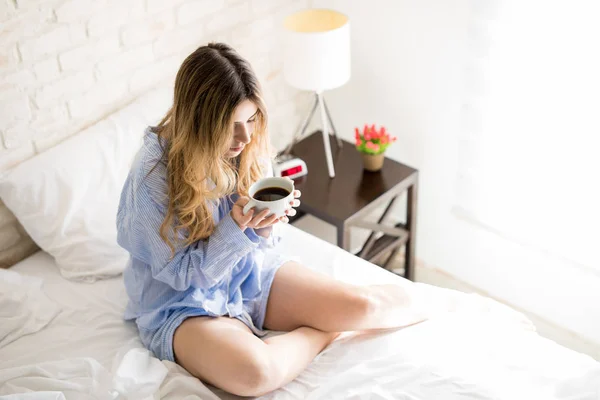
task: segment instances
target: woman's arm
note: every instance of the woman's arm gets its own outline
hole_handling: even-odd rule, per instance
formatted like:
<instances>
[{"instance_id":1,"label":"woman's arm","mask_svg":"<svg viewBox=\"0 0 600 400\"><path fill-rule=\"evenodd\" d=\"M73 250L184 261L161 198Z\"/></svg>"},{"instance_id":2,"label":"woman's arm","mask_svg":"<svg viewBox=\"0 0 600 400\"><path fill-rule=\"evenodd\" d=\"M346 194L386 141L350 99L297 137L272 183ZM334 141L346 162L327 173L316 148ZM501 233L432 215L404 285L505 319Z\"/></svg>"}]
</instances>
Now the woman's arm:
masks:
<instances>
[{"instance_id":1,"label":"woman's arm","mask_svg":"<svg viewBox=\"0 0 600 400\"><path fill-rule=\"evenodd\" d=\"M141 185L129 210L125 210L128 215L119 222L118 242L123 247L134 257L150 265L153 277L169 285L177 290L183 291L190 287L203 288L209 288L214 286L230 275L234 266L254 248L260 244L258 239L253 240L247 236L228 213L219 221L210 237L196 242L184 248L177 249L173 256L169 247L160 236L160 228L165 216L165 210L164 206L156 202L145 187Z\"/></svg>"},{"instance_id":2,"label":"woman's arm","mask_svg":"<svg viewBox=\"0 0 600 400\"><path fill-rule=\"evenodd\" d=\"M253 230L254 236L259 238L260 241L259 248L266 249L275 247L281 241L281 235L278 228L280 223L288 223L288 216L293 217L296 213L295 207L299 206L300 202L301 192L298 190L294 190L294 200L290 204L291 208L286 211L286 216L279 218L279 221L269 226L262 228ZM253 238L253 236L247 232L247 235Z\"/></svg>"},{"instance_id":3,"label":"woman's arm","mask_svg":"<svg viewBox=\"0 0 600 400\"><path fill-rule=\"evenodd\" d=\"M154 249L155 256L151 261L154 278L164 282L178 290L184 290L190 287L203 288L209 288L215 286L231 274L233 267L254 248L258 246L259 241L253 241L246 236L229 214L222 218L209 238L199 241L176 253L172 259L168 260L164 257L164 249L160 248Z\"/></svg>"},{"instance_id":4,"label":"woman's arm","mask_svg":"<svg viewBox=\"0 0 600 400\"><path fill-rule=\"evenodd\" d=\"M281 236L278 232L278 223L269 227L258 229L253 229L254 235L248 233L247 234L252 240L254 236L259 240L259 244L258 248L263 249L270 249L275 247L281 240Z\"/></svg>"}]
</instances>

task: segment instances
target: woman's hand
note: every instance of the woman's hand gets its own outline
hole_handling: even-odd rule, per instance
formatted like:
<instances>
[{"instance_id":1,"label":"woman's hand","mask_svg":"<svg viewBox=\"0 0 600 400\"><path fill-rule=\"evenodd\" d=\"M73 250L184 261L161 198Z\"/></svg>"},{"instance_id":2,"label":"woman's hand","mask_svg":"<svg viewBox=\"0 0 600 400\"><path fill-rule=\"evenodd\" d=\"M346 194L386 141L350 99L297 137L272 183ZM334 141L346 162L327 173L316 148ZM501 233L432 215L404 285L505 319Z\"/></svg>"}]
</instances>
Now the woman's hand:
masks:
<instances>
[{"instance_id":1,"label":"woman's hand","mask_svg":"<svg viewBox=\"0 0 600 400\"><path fill-rule=\"evenodd\" d=\"M234 204L231 211L231 215L233 219L243 231L247 228L259 229L271 226L279 220L275 215L268 216L271 210L266 209L257 213L255 208L251 208L245 216L243 213L243 207L249 202L249 198L245 196L240 196L238 200Z\"/></svg>"},{"instance_id":2,"label":"woman's hand","mask_svg":"<svg viewBox=\"0 0 600 400\"><path fill-rule=\"evenodd\" d=\"M231 211L231 216L241 229L251 228L255 229L256 233L261 236L267 238L270 234L272 225L278 222L286 223L289 222L288 216L292 216L296 215L296 211L293 207L297 207L301 204L298 199L301 195L300 190L294 190L294 199L290 203L291 208L286 211L286 215L278 218L274 215L269 215L269 210L267 209L257 213L256 212L255 208L251 208L245 216L243 213L243 207L249 202L249 198L245 196L240 196L238 200L234 204Z\"/></svg>"},{"instance_id":3,"label":"woman's hand","mask_svg":"<svg viewBox=\"0 0 600 400\"><path fill-rule=\"evenodd\" d=\"M290 222L288 216L292 216L296 215L296 211L293 207L298 207L301 201L297 199L301 196L301 192L298 190L294 190L294 200L290 204L292 208L286 210L286 215L279 218L278 221L284 223ZM255 228L255 232L260 236L264 238L268 238L271 233L273 224L263 228Z\"/></svg>"},{"instance_id":4,"label":"woman's hand","mask_svg":"<svg viewBox=\"0 0 600 400\"><path fill-rule=\"evenodd\" d=\"M293 217L291 216L295 216L297 212L294 207L298 207L300 204L300 200L297 200L301 197L301 193L300 190L294 190L294 199L290 203L291 208L287 209L285 213L286 213L286 216L281 217L279 220L284 223L290 222L288 216Z\"/></svg>"}]
</instances>

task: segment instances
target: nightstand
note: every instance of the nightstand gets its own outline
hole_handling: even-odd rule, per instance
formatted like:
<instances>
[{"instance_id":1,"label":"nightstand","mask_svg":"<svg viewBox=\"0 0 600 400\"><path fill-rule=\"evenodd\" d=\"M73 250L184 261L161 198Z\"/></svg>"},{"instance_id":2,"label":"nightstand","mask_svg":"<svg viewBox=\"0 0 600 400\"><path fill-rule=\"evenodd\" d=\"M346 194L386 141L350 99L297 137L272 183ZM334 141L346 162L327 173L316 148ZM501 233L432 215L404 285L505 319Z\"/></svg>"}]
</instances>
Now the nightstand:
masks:
<instances>
[{"instance_id":1,"label":"nightstand","mask_svg":"<svg viewBox=\"0 0 600 400\"><path fill-rule=\"evenodd\" d=\"M361 249L356 255L371 262L380 262L385 259L382 267L387 268L400 249L405 246L405 264L404 277L412 280L414 276L415 258L416 211L417 203L418 170L387 158L382 169L377 172L368 172L363 169L361 156L350 142L343 141L340 148L331 136L330 138L336 176L331 180L328 175L321 133L315 132L294 145L292 153L305 161L308 168L308 175L295 180L295 187L302 191L301 204L298 208L298 213L290 223L308 213L337 227L337 246L349 251L349 232L352 227L368 229L371 233ZM407 211L403 222L390 225L385 223L396 201L407 190ZM385 205L385 210L376 223L365 220L365 216Z\"/></svg>"}]
</instances>

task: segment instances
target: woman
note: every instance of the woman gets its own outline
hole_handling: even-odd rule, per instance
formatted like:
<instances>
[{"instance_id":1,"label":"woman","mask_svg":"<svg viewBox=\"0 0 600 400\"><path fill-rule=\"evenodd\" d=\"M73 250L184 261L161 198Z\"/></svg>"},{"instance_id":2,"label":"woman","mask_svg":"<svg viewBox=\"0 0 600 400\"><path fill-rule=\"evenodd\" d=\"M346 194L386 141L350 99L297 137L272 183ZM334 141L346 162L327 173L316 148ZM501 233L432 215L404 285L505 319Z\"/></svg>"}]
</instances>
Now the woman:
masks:
<instances>
[{"instance_id":1,"label":"woman","mask_svg":"<svg viewBox=\"0 0 600 400\"><path fill-rule=\"evenodd\" d=\"M257 396L279 388L295 378L311 360L343 331L391 328L412 324L425 319L409 309L407 295L400 287L393 285L358 287L336 281L287 259L273 248L278 240L272 229L275 224L287 222L287 216L279 219L264 212L242 212L249 186L268 171L267 114L257 79L248 63L226 44L210 44L199 48L184 61L176 77L173 106L158 126L146 130L143 147L136 158L122 192L118 214L118 243L131 254L131 261L123 275L129 299L125 319L135 319L143 342L158 358L175 361L199 379L237 395ZM262 341L263 329L289 332ZM297 198L291 206L299 206Z\"/></svg>"}]
</instances>

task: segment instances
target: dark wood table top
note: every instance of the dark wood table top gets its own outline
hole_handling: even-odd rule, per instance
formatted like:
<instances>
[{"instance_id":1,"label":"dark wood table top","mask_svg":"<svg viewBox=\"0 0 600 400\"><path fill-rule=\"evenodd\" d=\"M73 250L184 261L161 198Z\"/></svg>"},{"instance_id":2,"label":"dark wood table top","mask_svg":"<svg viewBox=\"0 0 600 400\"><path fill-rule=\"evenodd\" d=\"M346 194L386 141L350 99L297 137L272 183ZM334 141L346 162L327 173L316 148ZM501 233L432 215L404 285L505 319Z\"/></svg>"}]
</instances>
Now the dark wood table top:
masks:
<instances>
[{"instance_id":1,"label":"dark wood table top","mask_svg":"<svg viewBox=\"0 0 600 400\"><path fill-rule=\"evenodd\" d=\"M336 177L332 179L329 177L321 132L316 132L294 145L292 153L306 162L308 170L308 175L295 180L295 187L302 191L300 211L306 212L326 221L336 224L342 223L369 204L416 172L417 170L393 160L386 158L382 169L377 172L371 172L364 170L360 153L356 150L354 145L346 141L342 141L342 149L338 147L332 136L330 140Z\"/></svg>"}]
</instances>

